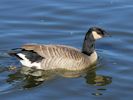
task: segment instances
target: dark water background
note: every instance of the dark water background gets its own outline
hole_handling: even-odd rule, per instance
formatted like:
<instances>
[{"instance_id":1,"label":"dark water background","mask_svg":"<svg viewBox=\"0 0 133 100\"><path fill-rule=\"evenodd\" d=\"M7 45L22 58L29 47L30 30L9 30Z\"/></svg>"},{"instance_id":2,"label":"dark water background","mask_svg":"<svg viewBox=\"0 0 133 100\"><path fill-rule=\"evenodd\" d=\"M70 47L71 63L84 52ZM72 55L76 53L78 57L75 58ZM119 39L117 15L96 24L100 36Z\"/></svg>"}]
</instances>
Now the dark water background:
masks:
<instances>
[{"instance_id":1,"label":"dark water background","mask_svg":"<svg viewBox=\"0 0 133 100\"><path fill-rule=\"evenodd\" d=\"M133 96L133 31L133 0L74 0L38 0L0 0L0 100L65 100L127 100L131 100ZM57 76L49 80L48 75L45 75L43 81L38 81L38 82L33 79L36 77L23 76L17 71L12 71L5 68L13 65L20 66L17 60L8 56L6 52L12 48L18 47L25 43L36 42L34 43L55 44L61 44L70 45L75 47L81 49L83 40L85 33L91 26L98 26L104 29L113 36L111 38L107 38L97 41L96 45L99 56L99 64L97 68L94 72L87 74L74 78L68 78Z\"/></svg>"}]
</instances>

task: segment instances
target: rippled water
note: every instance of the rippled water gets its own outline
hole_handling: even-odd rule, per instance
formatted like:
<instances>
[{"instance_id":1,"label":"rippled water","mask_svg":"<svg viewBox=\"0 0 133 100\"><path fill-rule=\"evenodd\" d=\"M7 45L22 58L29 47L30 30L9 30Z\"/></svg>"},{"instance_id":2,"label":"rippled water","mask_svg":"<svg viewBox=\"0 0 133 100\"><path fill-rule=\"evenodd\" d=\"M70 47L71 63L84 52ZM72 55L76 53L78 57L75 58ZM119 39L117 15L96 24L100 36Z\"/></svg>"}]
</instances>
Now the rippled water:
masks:
<instances>
[{"instance_id":1,"label":"rippled water","mask_svg":"<svg viewBox=\"0 0 133 100\"><path fill-rule=\"evenodd\" d=\"M81 100L93 100L106 100L104 99L113 100L130 100L133 95L133 86L132 88L133 78L132 68L133 62L133 27L132 19L133 13L133 0L103 0L99 1L93 0L75 0L77 1L67 0L26 0L21 1L19 0L0 0L0 96L1 100L30 100L28 99L37 100L49 100L53 99L74 100L72 99ZM20 63L14 58L9 57L6 53L10 49L21 46L23 44L32 42L50 44L61 44L70 45L75 47L81 49L83 40L85 33L91 26L97 26L101 27L113 36L111 38L107 38L97 41L96 45L99 56L99 63L97 66L96 70L90 71L83 73L77 73L61 71L62 72L41 72L39 71L35 72L31 70L31 75L27 75L29 69L20 69Z\"/></svg>"}]
</instances>

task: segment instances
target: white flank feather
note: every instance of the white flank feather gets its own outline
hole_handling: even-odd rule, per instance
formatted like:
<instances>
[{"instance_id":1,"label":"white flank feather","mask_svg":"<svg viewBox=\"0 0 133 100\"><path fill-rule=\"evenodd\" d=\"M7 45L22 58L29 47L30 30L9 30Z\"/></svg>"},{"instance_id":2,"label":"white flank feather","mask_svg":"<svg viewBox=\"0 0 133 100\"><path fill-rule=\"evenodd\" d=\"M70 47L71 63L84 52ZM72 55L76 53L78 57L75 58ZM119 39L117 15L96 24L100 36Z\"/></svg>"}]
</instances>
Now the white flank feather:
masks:
<instances>
[{"instance_id":1,"label":"white flank feather","mask_svg":"<svg viewBox=\"0 0 133 100\"><path fill-rule=\"evenodd\" d=\"M24 60L20 60L20 61L23 66L32 67L36 67L37 69L41 69L41 63L40 62L36 62L30 63L32 62L28 59L27 59L25 55L21 53L16 54Z\"/></svg>"}]
</instances>

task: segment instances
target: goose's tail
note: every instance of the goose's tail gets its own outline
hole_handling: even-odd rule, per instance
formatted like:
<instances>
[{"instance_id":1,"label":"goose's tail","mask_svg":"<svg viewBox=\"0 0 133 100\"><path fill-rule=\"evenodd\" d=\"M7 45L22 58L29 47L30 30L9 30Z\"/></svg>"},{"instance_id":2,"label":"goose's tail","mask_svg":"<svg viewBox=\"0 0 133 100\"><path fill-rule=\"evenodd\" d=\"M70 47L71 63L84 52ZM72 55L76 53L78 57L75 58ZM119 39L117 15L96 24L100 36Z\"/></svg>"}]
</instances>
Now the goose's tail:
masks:
<instances>
[{"instance_id":1,"label":"goose's tail","mask_svg":"<svg viewBox=\"0 0 133 100\"><path fill-rule=\"evenodd\" d=\"M22 53L23 49L21 48L13 48L15 49L10 49L12 50L8 51L8 55L16 57L19 59L23 59L17 54Z\"/></svg>"},{"instance_id":2,"label":"goose's tail","mask_svg":"<svg viewBox=\"0 0 133 100\"><path fill-rule=\"evenodd\" d=\"M18 58L19 60L23 60L27 59L32 62L39 62L43 59L45 58L41 56L32 50L27 50L20 48L16 48L14 49L13 49L9 52L7 53L11 56L14 56Z\"/></svg>"}]
</instances>

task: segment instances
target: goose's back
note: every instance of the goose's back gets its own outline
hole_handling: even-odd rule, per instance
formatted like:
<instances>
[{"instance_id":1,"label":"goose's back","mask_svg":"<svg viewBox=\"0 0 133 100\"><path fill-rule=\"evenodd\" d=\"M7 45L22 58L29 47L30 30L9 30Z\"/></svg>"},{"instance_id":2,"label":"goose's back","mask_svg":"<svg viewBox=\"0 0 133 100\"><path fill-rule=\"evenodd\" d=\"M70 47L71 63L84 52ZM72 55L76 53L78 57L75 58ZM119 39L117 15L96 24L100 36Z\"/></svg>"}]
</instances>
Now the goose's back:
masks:
<instances>
[{"instance_id":1,"label":"goose's back","mask_svg":"<svg viewBox=\"0 0 133 100\"><path fill-rule=\"evenodd\" d=\"M41 56L45 58L41 61L41 68L46 70L50 69L54 69L61 68L69 70L80 70L85 68L91 64L91 62L90 58L86 55L80 52L81 51L77 49L69 46L59 45L45 45L31 44L27 44L21 47L27 50L32 50L37 53Z\"/></svg>"}]
</instances>

